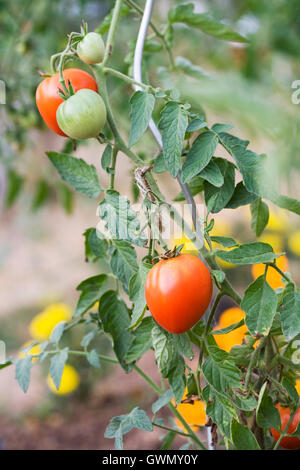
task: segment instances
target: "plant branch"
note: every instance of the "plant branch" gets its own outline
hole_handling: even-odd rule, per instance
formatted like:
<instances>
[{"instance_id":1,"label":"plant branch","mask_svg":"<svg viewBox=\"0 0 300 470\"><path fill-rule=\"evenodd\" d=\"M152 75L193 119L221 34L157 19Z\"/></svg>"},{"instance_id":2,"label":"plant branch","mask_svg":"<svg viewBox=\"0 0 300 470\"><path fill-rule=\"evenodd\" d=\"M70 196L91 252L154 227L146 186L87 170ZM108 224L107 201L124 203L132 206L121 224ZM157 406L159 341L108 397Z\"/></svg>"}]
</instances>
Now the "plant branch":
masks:
<instances>
[{"instance_id":1,"label":"plant branch","mask_svg":"<svg viewBox=\"0 0 300 470\"><path fill-rule=\"evenodd\" d=\"M122 5L122 0L116 0L115 6L114 7L113 14L109 30L105 49L104 58L102 64L104 66L108 63L111 55L115 39L118 23L119 22Z\"/></svg>"}]
</instances>

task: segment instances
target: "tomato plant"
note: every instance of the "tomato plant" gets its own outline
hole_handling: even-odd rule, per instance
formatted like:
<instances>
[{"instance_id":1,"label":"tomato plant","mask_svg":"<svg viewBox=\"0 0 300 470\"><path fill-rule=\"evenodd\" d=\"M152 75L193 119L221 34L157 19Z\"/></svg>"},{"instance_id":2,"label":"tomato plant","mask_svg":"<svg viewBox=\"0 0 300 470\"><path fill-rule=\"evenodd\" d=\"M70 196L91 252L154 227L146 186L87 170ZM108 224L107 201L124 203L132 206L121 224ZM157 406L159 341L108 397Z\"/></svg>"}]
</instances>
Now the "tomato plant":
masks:
<instances>
[{"instance_id":1,"label":"tomato plant","mask_svg":"<svg viewBox=\"0 0 300 470\"><path fill-rule=\"evenodd\" d=\"M105 437L114 439L117 449L123 448L123 436L134 427L148 432L157 426L167 432L169 447L177 433L184 436L193 448L214 450L217 442L225 449L269 449L299 442L299 395L296 386L299 370L298 346L300 337L300 292L287 267L282 253L263 241L242 243L229 236L222 236L214 229L216 214L249 206L251 214L251 229L259 239L268 224L270 204L300 216L300 200L281 194L270 170L273 163L268 156L249 149L249 141L236 136L230 124L210 123L201 105L181 95L173 81L177 73L200 74L200 68L184 58L173 58L173 46L178 22L219 39L246 44L248 40L225 23L216 21L206 14L194 12L194 4L177 4L169 9L165 27L150 23L152 0L148 0L144 12L132 2L116 1L113 9L103 23L108 33L102 63L91 63L92 76L79 70L64 69L68 59L80 60L87 37L71 32L65 49L51 57L51 64L57 73L38 86L37 100L40 111L48 125L57 133L63 132L76 140L98 136L102 146L101 173L92 165L67 153L48 151L47 156L63 180L79 192L97 201L98 226L87 229L84 235L86 260L91 263L106 260L108 269L99 268L99 273L82 281L77 287L80 294L72 319L58 323L47 340L42 343L43 353L32 354L32 344L27 347L25 357L7 361L7 366L15 362L17 379L24 392L29 388L31 364L50 358L50 379L58 391L69 356L83 355L92 367L100 367L103 361L119 364L126 373L136 372L158 396L152 407L153 417L137 407L126 415L113 418L106 430ZM137 40L130 43L129 74L111 66L120 20L132 13L143 16ZM135 211L126 195L121 195L116 186L117 159L121 153L130 159L136 198L140 201L139 209ZM118 110L112 107L112 94L106 85L112 77L124 84L126 91L134 89L127 108L130 132L129 137L120 126ZM152 62L142 61L145 48L153 54L166 53L170 65L164 68L164 79L151 84L144 77L159 77L159 73L146 73ZM76 327L78 322L91 329L76 350L60 346L65 328ZM238 291L222 267L236 266L241 271L252 266L254 280L246 289ZM173 222L184 231L180 239L190 239L193 254L180 254L180 247L168 247L168 228ZM159 385L136 364L147 351L151 352L162 378ZM112 341L114 357L102 354L90 343L100 335L107 335ZM158 149L141 152L138 146L149 129ZM201 418L184 415L182 405L194 406L193 402L201 404ZM178 186L178 194L171 203L166 196L169 181ZM203 425L203 406L206 414L208 432L206 440L193 425ZM157 415L166 405L176 421L158 419ZM218 310L225 297L232 307L217 321ZM88 52L98 62L98 45L93 43ZM190 212L188 217L176 204L184 201ZM195 196L200 196L201 208L195 203ZM153 29L144 43L149 25ZM105 183L104 172L110 183Z\"/></svg>"}]
</instances>

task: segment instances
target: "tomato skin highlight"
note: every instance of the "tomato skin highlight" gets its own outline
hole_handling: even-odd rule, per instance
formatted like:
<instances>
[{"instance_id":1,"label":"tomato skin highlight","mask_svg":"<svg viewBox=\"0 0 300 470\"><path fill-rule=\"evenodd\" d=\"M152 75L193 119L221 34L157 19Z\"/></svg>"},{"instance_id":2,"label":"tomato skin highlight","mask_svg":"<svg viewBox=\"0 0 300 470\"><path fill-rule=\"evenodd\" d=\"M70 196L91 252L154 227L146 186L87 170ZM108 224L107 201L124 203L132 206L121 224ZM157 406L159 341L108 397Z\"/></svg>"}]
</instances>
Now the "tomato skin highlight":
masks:
<instances>
[{"instance_id":1,"label":"tomato skin highlight","mask_svg":"<svg viewBox=\"0 0 300 470\"><path fill-rule=\"evenodd\" d=\"M287 436L282 438L280 442L280 446L285 449L294 450L300 450L300 439L297 437L289 437ZM289 407L284 407L277 403L276 407L280 413L281 423L281 430L284 430L289 420L291 414ZM288 434L292 434L296 431L298 424L300 421L300 406L296 412L292 421L287 431ZM280 436L279 432L273 428L270 429L272 435L276 442L277 442Z\"/></svg>"},{"instance_id":2,"label":"tomato skin highlight","mask_svg":"<svg viewBox=\"0 0 300 470\"><path fill-rule=\"evenodd\" d=\"M167 260L162 260L153 266L149 272L146 280L145 289L145 295L147 304L150 312L159 325L170 333L179 334L187 331L199 321L204 314L211 300L213 287L210 271L204 263L196 256L189 254L182 254L178 256Z\"/></svg>"},{"instance_id":3,"label":"tomato skin highlight","mask_svg":"<svg viewBox=\"0 0 300 470\"><path fill-rule=\"evenodd\" d=\"M59 74L57 73L50 77L44 79L38 86L36 92L36 101L37 107L44 121L51 130L57 134L63 136L67 136L60 128L57 122L56 113L59 106L64 100L57 93L61 85L59 81ZM90 89L96 92L98 91L97 83L93 77L86 72L79 69L71 68L63 71L63 75L68 88L68 80L70 80L74 89L75 93L79 90L84 88L86 89Z\"/></svg>"},{"instance_id":4,"label":"tomato skin highlight","mask_svg":"<svg viewBox=\"0 0 300 470\"><path fill-rule=\"evenodd\" d=\"M99 94L92 90L86 89L82 89L69 98L60 105L57 111L57 121L60 128L64 131L66 135L73 139L78 140L86 139L98 136L106 121L106 109L103 100Z\"/></svg>"}]
</instances>

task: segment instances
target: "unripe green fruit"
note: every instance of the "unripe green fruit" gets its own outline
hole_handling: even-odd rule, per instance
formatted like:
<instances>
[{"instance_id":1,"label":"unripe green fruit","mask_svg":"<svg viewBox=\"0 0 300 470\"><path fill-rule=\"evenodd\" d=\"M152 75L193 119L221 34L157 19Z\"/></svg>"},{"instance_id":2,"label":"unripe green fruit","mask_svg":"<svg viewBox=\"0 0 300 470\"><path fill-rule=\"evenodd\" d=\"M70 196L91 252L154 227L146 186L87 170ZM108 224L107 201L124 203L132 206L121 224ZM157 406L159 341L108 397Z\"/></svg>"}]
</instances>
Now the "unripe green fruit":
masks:
<instances>
[{"instance_id":1,"label":"unripe green fruit","mask_svg":"<svg viewBox=\"0 0 300 470\"><path fill-rule=\"evenodd\" d=\"M105 47L102 37L99 33L91 32L87 34L82 39L77 46L77 53L80 59L84 62L88 64L94 64L102 62L104 57Z\"/></svg>"},{"instance_id":2,"label":"unripe green fruit","mask_svg":"<svg viewBox=\"0 0 300 470\"><path fill-rule=\"evenodd\" d=\"M106 121L106 107L100 95L93 90L85 89L81 89L76 93L58 106L56 117L58 125L63 132L69 137L76 140L82 140L90 138L97 137L104 126Z\"/></svg>"}]
</instances>

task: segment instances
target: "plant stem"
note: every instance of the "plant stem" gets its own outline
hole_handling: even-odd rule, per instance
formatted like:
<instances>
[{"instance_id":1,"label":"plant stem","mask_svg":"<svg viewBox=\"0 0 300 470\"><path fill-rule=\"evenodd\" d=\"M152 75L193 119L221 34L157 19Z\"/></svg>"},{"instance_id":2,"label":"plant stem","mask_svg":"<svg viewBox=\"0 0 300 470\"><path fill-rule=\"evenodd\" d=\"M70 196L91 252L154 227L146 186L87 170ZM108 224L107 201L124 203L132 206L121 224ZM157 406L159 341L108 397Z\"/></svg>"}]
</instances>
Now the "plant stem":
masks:
<instances>
[{"instance_id":1,"label":"plant stem","mask_svg":"<svg viewBox=\"0 0 300 470\"><path fill-rule=\"evenodd\" d=\"M178 411L176 407L171 403L169 403L169 407L173 413L181 422L187 430L192 440L193 439L195 441L202 450L207 450L206 446L202 443L186 421Z\"/></svg>"},{"instance_id":2,"label":"plant stem","mask_svg":"<svg viewBox=\"0 0 300 470\"><path fill-rule=\"evenodd\" d=\"M285 273L277 266L275 262L271 263L268 263L268 266L272 267L274 269L289 283L293 282L289 279L289 277L285 275Z\"/></svg>"},{"instance_id":3,"label":"plant stem","mask_svg":"<svg viewBox=\"0 0 300 470\"><path fill-rule=\"evenodd\" d=\"M102 64L104 66L108 63L111 55L115 39L117 27L119 22L122 5L122 0L116 0L115 6L114 7L113 14L108 34L104 56L104 58Z\"/></svg>"},{"instance_id":4,"label":"plant stem","mask_svg":"<svg viewBox=\"0 0 300 470\"><path fill-rule=\"evenodd\" d=\"M110 189L114 189L115 172L117 156L118 152L118 147L116 146L114 146L112 156L112 160L111 169L112 171L110 175Z\"/></svg>"},{"instance_id":5,"label":"plant stem","mask_svg":"<svg viewBox=\"0 0 300 470\"><path fill-rule=\"evenodd\" d=\"M249 364L246 375L245 380L245 388L248 389L251 376L251 373L258 355L265 345L266 341L267 341L267 337L265 337L261 339L259 344L252 354L251 355L250 363Z\"/></svg>"},{"instance_id":6,"label":"plant stem","mask_svg":"<svg viewBox=\"0 0 300 470\"><path fill-rule=\"evenodd\" d=\"M192 436L189 435L189 434L176 430L176 429L165 426L152 421L153 426L155 426L159 428L163 429L170 432L174 432L175 433L183 436L187 438Z\"/></svg>"},{"instance_id":7,"label":"plant stem","mask_svg":"<svg viewBox=\"0 0 300 470\"><path fill-rule=\"evenodd\" d=\"M147 85L143 83L138 82L132 78L112 68L107 67L103 67L103 71L105 74L109 74L121 79L127 83L132 85L136 85L146 90L147 91L152 91L154 94L156 91L151 85Z\"/></svg>"}]
</instances>

